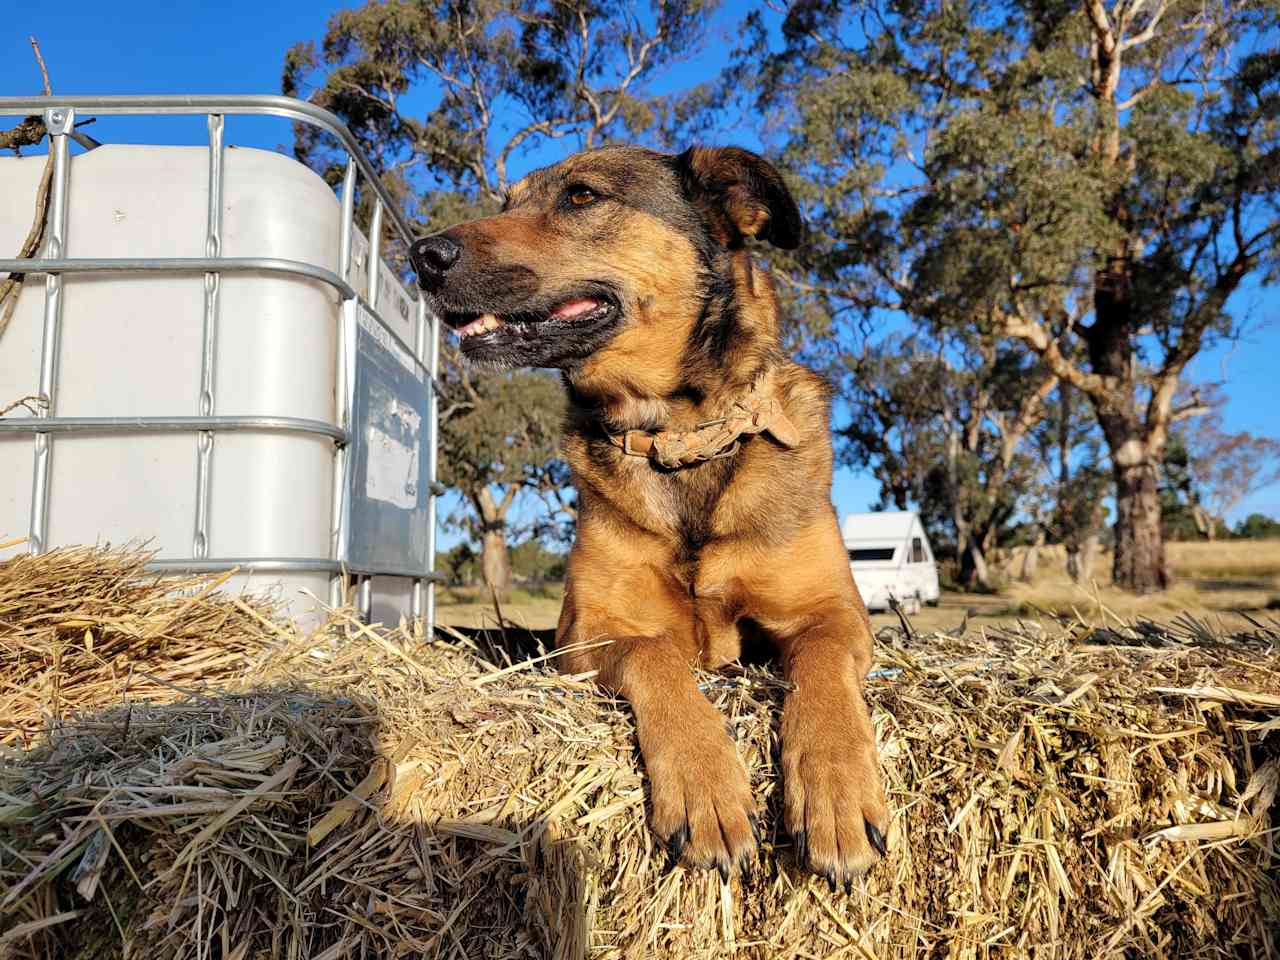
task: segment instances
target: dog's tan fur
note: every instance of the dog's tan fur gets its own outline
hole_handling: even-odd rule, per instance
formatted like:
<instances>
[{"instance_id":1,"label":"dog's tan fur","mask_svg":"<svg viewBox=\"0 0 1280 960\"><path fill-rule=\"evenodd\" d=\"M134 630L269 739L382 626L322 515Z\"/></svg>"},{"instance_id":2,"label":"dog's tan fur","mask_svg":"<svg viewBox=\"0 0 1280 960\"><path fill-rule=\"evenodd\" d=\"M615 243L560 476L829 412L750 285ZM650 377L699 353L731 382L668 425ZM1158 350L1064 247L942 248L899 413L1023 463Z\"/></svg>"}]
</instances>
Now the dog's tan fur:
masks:
<instances>
[{"instance_id":1,"label":"dog's tan fur","mask_svg":"<svg viewBox=\"0 0 1280 960\"><path fill-rule=\"evenodd\" d=\"M796 239L775 222L791 202L773 169L743 150L695 150L673 159L638 150L610 149L576 156L515 186L504 214L451 229L447 235L486 264L519 265L543 291L601 278L618 290L626 320L597 350L563 369L570 397L564 448L579 496L579 519L556 641L562 646L612 642L571 652L562 665L571 672L598 671L599 682L630 701L651 786L653 827L693 864L726 868L754 851L754 811L746 772L719 714L695 686L691 665L715 668L739 656L744 633L772 640L792 688L785 700L782 736L786 828L797 838L799 860L834 882L847 882L878 859L870 838L887 830L887 814L863 685L871 660L871 625L852 578L831 498L830 394L824 381L780 351L778 301L770 277L753 263L744 238L759 235L785 244ZM801 435L791 450L764 436L747 437L736 456L667 472L610 444L606 433L630 429L687 429L718 416L756 383L779 402ZM563 189L576 184L612 191L619 203L588 215L563 206ZM635 198L637 190L678 192Z\"/></svg>"}]
</instances>

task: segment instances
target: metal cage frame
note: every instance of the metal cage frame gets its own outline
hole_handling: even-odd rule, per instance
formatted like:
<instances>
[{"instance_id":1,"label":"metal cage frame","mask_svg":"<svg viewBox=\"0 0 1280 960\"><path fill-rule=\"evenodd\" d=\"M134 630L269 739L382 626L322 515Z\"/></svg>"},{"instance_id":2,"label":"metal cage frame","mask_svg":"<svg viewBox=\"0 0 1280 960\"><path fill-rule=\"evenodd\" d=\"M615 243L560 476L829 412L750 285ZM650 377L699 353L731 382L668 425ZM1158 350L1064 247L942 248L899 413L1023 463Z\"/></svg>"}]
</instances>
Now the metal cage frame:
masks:
<instances>
[{"instance_id":1,"label":"metal cage frame","mask_svg":"<svg viewBox=\"0 0 1280 960\"><path fill-rule=\"evenodd\" d=\"M35 446L28 552L38 555L47 549L51 462L55 435L76 432L117 434L191 432L197 441L196 501L191 558L156 560L150 566L159 572L329 572L331 605L339 605L345 576L358 579L357 601L362 617L369 618L373 575L412 579L410 615L425 618L429 636L435 621L437 498L445 492L438 480L438 375L440 320L429 309L415 282L410 289L416 304L415 345L405 345L377 309L382 235L386 222L407 248L415 236L349 129L335 114L304 101L274 95L0 96L0 116L42 115L48 131L53 164L44 249L38 259L0 259L0 272L45 275L45 290L39 388L43 406L35 416L0 418L0 434L33 434ZM204 274L201 382L194 415L142 417L58 417L56 409L63 304L62 276L93 272ZM205 115L208 128L208 204L204 258L66 258L70 155L68 143L78 112L100 115ZM354 392L347 381L359 309L365 310L425 370L428 395L427 451L428 489L427 569L355 569L347 561L344 501L351 486ZM220 416L214 413L214 376L222 273L265 272L319 280L339 295L334 422L275 416ZM225 121L226 116L272 116L312 125L336 137L347 156L340 198L339 273L305 262L269 258L221 258ZM217 433L230 431L281 432L327 436L335 443L329 557L209 557L210 475ZM355 196L361 182L375 194L369 240L368 283L363 295L351 285Z\"/></svg>"}]
</instances>

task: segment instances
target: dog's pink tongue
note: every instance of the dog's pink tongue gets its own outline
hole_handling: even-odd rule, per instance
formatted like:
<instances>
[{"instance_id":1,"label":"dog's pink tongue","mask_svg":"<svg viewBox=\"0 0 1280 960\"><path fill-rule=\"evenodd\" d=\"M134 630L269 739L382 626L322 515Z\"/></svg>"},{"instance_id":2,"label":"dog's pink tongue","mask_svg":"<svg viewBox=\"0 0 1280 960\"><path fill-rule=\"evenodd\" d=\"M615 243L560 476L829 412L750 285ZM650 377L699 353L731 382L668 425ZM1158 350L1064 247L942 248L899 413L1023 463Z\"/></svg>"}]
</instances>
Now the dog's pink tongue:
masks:
<instances>
[{"instance_id":1,"label":"dog's pink tongue","mask_svg":"<svg viewBox=\"0 0 1280 960\"><path fill-rule=\"evenodd\" d=\"M588 312L598 307L600 302L592 298L582 298L569 301L556 308L550 316L554 319L570 319Z\"/></svg>"}]
</instances>

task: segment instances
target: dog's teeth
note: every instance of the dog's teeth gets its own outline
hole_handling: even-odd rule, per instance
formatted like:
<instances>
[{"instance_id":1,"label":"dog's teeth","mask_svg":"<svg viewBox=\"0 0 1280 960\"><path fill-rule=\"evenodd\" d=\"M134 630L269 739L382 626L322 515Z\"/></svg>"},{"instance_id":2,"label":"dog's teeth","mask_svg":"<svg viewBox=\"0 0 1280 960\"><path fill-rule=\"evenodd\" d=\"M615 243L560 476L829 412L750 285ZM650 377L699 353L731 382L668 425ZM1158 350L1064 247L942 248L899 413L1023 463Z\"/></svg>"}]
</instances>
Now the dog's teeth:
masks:
<instances>
[{"instance_id":1,"label":"dog's teeth","mask_svg":"<svg viewBox=\"0 0 1280 960\"><path fill-rule=\"evenodd\" d=\"M456 331L460 337L468 337L496 329L504 324L502 320L492 314L486 314L477 318Z\"/></svg>"}]
</instances>

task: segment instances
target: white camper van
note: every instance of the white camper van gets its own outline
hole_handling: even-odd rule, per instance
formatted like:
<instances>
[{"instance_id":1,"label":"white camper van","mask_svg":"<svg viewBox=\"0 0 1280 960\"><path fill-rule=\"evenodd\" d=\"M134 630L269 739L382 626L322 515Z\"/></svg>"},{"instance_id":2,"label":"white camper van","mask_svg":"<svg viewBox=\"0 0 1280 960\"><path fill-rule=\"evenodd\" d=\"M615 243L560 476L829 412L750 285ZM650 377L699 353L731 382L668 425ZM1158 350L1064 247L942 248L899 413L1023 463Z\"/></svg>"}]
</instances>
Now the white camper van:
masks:
<instances>
[{"instance_id":1,"label":"white camper van","mask_svg":"<svg viewBox=\"0 0 1280 960\"><path fill-rule=\"evenodd\" d=\"M889 610L891 597L897 600L907 613L918 613L921 603L937 603L940 593L936 564L921 521L915 512L873 512L846 515L842 524L842 535L856 584L868 610Z\"/></svg>"}]
</instances>

